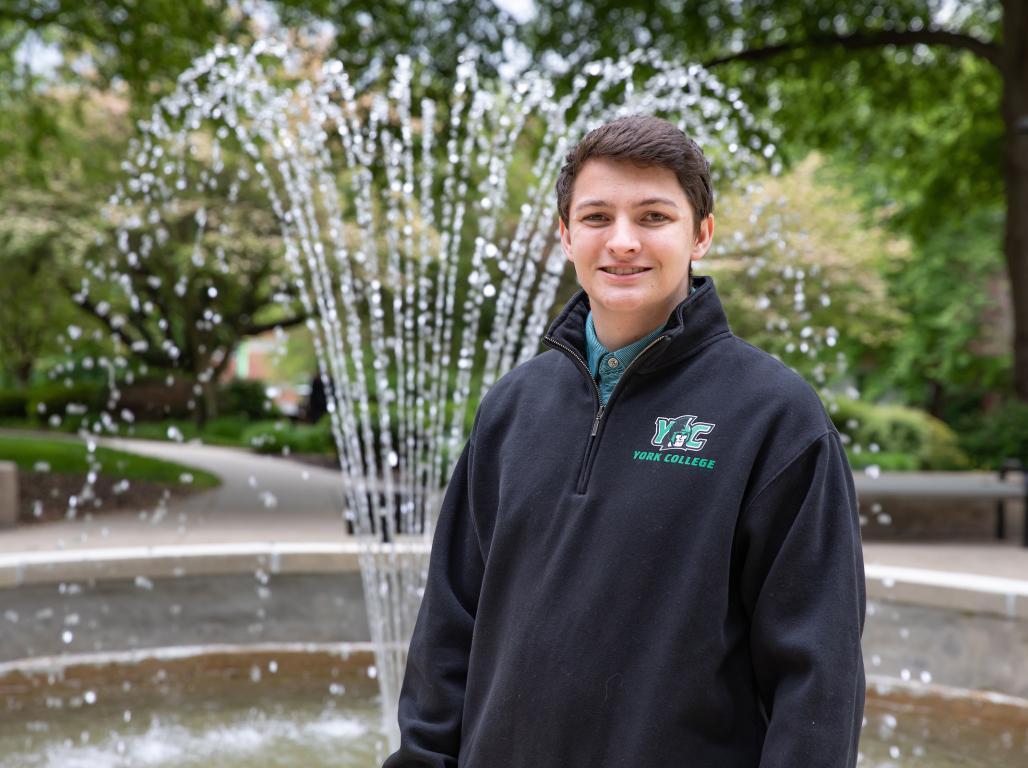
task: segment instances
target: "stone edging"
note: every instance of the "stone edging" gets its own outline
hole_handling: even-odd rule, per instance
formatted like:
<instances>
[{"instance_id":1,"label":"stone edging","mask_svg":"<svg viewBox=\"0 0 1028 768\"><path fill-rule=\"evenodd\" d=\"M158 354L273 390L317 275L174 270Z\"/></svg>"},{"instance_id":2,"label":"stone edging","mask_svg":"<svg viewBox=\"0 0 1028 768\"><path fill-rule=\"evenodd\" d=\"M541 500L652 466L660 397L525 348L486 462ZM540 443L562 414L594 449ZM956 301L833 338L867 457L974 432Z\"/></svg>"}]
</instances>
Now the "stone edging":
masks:
<instances>
[{"instance_id":1,"label":"stone edging","mask_svg":"<svg viewBox=\"0 0 1028 768\"><path fill-rule=\"evenodd\" d=\"M87 580L114 580L251 573L260 569L272 574L359 572L362 558L392 557L387 549L379 544L350 539L336 542L241 542L115 547L24 552L0 554L0 588L15 588L22 585ZM1028 621L1028 579L1022 580L956 572L867 563L865 567L868 599L931 606ZM419 536L398 543L400 556L425 556L429 551L428 542Z\"/></svg>"},{"instance_id":2,"label":"stone edging","mask_svg":"<svg viewBox=\"0 0 1028 768\"><path fill-rule=\"evenodd\" d=\"M1024 580L965 573L875 564L866 564L865 571L868 598L891 602L906 603L995 615L1006 618L1028 620L1028 580Z\"/></svg>"}]
</instances>

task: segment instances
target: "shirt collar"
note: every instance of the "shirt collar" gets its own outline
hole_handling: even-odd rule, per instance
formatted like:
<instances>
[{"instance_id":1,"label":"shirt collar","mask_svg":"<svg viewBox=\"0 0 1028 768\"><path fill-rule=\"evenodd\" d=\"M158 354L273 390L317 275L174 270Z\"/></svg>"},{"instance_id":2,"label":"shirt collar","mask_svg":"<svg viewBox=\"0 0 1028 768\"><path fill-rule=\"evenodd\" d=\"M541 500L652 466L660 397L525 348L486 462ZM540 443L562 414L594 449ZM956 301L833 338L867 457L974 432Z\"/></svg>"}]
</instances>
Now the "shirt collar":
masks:
<instances>
[{"instance_id":1,"label":"shirt collar","mask_svg":"<svg viewBox=\"0 0 1028 768\"><path fill-rule=\"evenodd\" d=\"M591 309L586 317L585 331L587 362L591 374L595 377L599 374L600 366L611 358L616 360L618 364L610 366L620 372L624 370L640 352L652 342L664 329L662 325L638 340L617 350L610 351L605 348L596 335Z\"/></svg>"},{"instance_id":2,"label":"shirt collar","mask_svg":"<svg viewBox=\"0 0 1028 768\"><path fill-rule=\"evenodd\" d=\"M694 276L691 294L676 307L668 319L663 336L666 340L662 345L638 365L639 373L647 373L676 363L714 341L731 335L725 315L710 276ZM545 344L577 350L580 357L585 348L585 321L590 309L587 295L580 288L571 298L550 325L543 339Z\"/></svg>"}]
</instances>

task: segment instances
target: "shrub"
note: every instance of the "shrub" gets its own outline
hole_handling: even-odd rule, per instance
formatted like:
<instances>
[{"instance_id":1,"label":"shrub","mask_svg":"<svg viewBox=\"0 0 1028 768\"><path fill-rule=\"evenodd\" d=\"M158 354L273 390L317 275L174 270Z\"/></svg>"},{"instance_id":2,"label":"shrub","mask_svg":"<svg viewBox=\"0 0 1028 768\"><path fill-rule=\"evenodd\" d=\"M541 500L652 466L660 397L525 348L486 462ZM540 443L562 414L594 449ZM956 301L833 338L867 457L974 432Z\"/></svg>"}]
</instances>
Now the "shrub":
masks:
<instances>
[{"instance_id":1,"label":"shrub","mask_svg":"<svg viewBox=\"0 0 1028 768\"><path fill-rule=\"evenodd\" d=\"M915 471L921 468L918 458L913 454L894 452L873 452L867 451L855 452L851 450L847 452L852 470L862 470L871 466L875 466L884 471Z\"/></svg>"},{"instance_id":2,"label":"shrub","mask_svg":"<svg viewBox=\"0 0 1028 768\"><path fill-rule=\"evenodd\" d=\"M11 419L26 419L28 403L28 394L25 390L17 389L2 389L0 392L0 418Z\"/></svg>"},{"instance_id":3,"label":"shrub","mask_svg":"<svg viewBox=\"0 0 1028 768\"><path fill-rule=\"evenodd\" d=\"M182 441L187 442L200 438L199 432L195 421L183 419L169 419L160 421L137 421L133 423L124 423L120 424L119 434L140 439Z\"/></svg>"},{"instance_id":4,"label":"shrub","mask_svg":"<svg viewBox=\"0 0 1028 768\"><path fill-rule=\"evenodd\" d=\"M60 382L52 382L33 387L29 390L24 415L31 419L45 422L53 415L60 416L63 426L76 426L85 418L96 415L106 406L107 388L104 384L96 382L75 382L70 385Z\"/></svg>"},{"instance_id":5,"label":"shrub","mask_svg":"<svg viewBox=\"0 0 1028 768\"><path fill-rule=\"evenodd\" d=\"M273 454L294 453L334 453L335 445L327 416L314 425L297 425L284 420L254 424L243 433L243 441L259 453Z\"/></svg>"},{"instance_id":6,"label":"shrub","mask_svg":"<svg viewBox=\"0 0 1028 768\"><path fill-rule=\"evenodd\" d=\"M189 402L194 399L191 383L183 378L172 377L169 384L168 379L149 378L122 386L118 403L119 410L126 410L132 413L137 421L158 421L168 419L188 419L194 416L194 409L189 406Z\"/></svg>"},{"instance_id":7,"label":"shrub","mask_svg":"<svg viewBox=\"0 0 1028 768\"><path fill-rule=\"evenodd\" d=\"M1008 459L1018 460L1024 465L1028 466L1028 402L1013 400L1004 403L998 408L988 413L965 417L957 426L964 448L977 465L988 468L997 469Z\"/></svg>"},{"instance_id":8,"label":"shrub","mask_svg":"<svg viewBox=\"0 0 1028 768\"><path fill-rule=\"evenodd\" d=\"M838 430L849 437L849 453L856 465L876 464L884 468L899 468L929 470L954 470L967 468L970 463L967 456L961 449L958 437L948 425L921 410L897 405L880 405L842 398L833 398L826 404L830 415ZM892 467L885 466L891 461ZM903 466L912 463L916 466Z\"/></svg>"},{"instance_id":9,"label":"shrub","mask_svg":"<svg viewBox=\"0 0 1028 768\"><path fill-rule=\"evenodd\" d=\"M218 406L219 412L232 416L245 416L251 419L264 419L278 414L266 393L264 384L260 381L252 380L235 379L218 391Z\"/></svg>"},{"instance_id":10,"label":"shrub","mask_svg":"<svg viewBox=\"0 0 1028 768\"><path fill-rule=\"evenodd\" d=\"M239 443L243 442L243 434L255 424L246 415L228 415L207 421L202 430L202 439L206 442L216 442Z\"/></svg>"}]
</instances>

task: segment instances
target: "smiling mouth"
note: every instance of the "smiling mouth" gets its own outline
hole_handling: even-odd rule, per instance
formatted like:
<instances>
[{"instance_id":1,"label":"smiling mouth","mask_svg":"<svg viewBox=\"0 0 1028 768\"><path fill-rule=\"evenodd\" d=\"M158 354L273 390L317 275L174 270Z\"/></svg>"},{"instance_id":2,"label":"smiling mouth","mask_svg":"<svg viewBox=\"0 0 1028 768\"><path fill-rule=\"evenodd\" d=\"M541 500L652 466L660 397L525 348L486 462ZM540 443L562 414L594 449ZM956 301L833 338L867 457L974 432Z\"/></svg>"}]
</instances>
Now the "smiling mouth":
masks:
<instances>
[{"instance_id":1,"label":"smiling mouth","mask_svg":"<svg viewBox=\"0 0 1028 768\"><path fill-rule=\"evenodd\" d=\"M650 268L642 267L602 267L601 270L609 274L616 275L632 275L647 271Z\"/></svg>"}]
</instances>

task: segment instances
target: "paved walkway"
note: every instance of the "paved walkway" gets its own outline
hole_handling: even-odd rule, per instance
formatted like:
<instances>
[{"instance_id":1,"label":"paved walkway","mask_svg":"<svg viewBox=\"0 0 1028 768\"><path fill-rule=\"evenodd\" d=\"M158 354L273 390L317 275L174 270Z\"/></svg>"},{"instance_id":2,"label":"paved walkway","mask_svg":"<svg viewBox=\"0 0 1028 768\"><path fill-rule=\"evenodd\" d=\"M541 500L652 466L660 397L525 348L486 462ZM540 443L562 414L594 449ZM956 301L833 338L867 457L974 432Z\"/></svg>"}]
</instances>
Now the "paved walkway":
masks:
<instances>
[{"instance_id":1,"label":"paved walkway","mask_svg":"<svg viewBox=\"0 0 1028 768\"><path fill-rule=\"evenodd\" d=\"M168 505L166 510L104 513L91 518L24 526L0 531L0 553L62 549L248 541L321 541L345 537L342 509L343 488L340 472L275 457L263 456L235 448L165 442L119 439L102 441L106 446L204 469L217 475L223 480L219 488L201 492Z\"/></svg>"},{"instance_id":2,"label":"paved walkway","mask_svg":"<svg viewBox=\"0 0 1028 768\"><path fill-rule=\"evenodd\" d=\"M338 471L313 467L282 458L261 456L236 448L133 440L108 440L110 446L206 469L222 477L221 487L194 495L155 512L102 514L94 518L25 526L0 531L0 564L15 568L18 561L41 563L49 558L63 561L72 573L80 562L103 560L102 549L139 571L151 560L155 575L185 558L218 559L226 568L231 557L237 557L238 567L249 568L253 560L276 550L296 560L297 568L318 567L349 569L356 566L354 544L347 535L342 517L343 482ZM953 606L981 604L981 594L990 593L995 612L1028 616L1028 550L1018 545L1019 536L1006 541L969 544L937 543L864 543L870 596L883 596L898 588L897 581L913 586L905 593L927 601L926 591L964 594ZM910 475L895 481L910 487L928 485L939 478ZM893 482L885 475L875 479L858 473L862 497L872 484ZM982 475L969 482L994 482L994 476Z\"/></svg>"}]
</instances>

